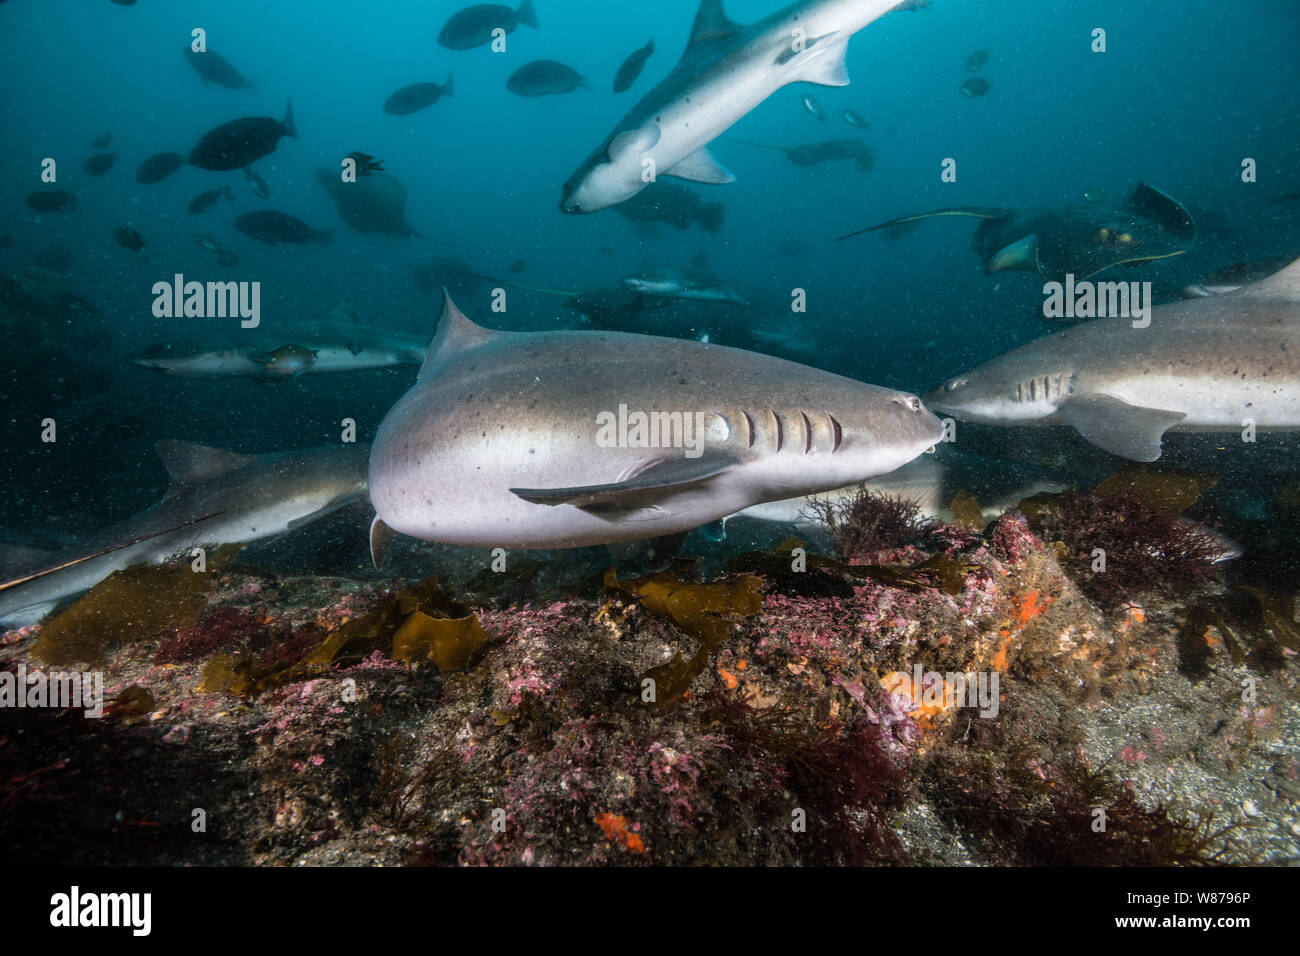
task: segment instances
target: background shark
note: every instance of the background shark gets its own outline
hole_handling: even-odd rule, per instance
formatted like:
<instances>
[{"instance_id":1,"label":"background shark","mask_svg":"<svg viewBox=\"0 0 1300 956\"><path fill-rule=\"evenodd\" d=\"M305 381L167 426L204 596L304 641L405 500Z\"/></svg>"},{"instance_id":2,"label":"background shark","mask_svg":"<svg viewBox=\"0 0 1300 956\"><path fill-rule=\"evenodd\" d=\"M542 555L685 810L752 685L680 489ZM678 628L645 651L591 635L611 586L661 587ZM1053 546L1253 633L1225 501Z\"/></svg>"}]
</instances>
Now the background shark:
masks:
<instances>
[{"instance_id":1,"label":"background shark","mask_svg":"<svg viewBox=\"0 0 1300 956\"><path fill-rule=\"evenodd\" d=\"M1261 431L1300 429L1300 263L1300 259L1269 278L1223 295L1177 302L1154 308L1147 328L1133 328L1129 319L1097 319L1015 349L943 384L925 398L936 411L983 424L1070 424L1090 443L1121 457L1152 462L1161 456L1163 434L1169 428L1240 433L1250 421Z\"/></svg>"},{"instance_id":2,"label":"background shark","mask_svg":"<svg viewBox=\"0 0 1300 956\"><path fill-rule=\"evenodd\" d=\"M942 425L914 397L760 354L690 341L611 332L506 333L478 327L462 314L447 297L437 334L416 384L383 418L370 454L370 495L376 509L371 548L378 564L394 531L444 543L484 547L563 548L647 538L687 530L760 502L825 490L891 471L925 451L942 437ZM684 447L655 447L602 440L600 416L627 411L680 414L703 425L697 456Z\"/></svg>"},{"instance_id":3,"label":"background shark","mask_svg":"<svg viewBox=\"0 0 1300 956\"><path fill-rule=\"evenodd\" d=\"M849 37L896 6L899 0L802 0L746 27L727 18L720 0L702 0L683 56L673 71L636 105L564 185L561 210L570 213L592 213L628 199L649 185L643 175L649 161L656 174L715 184L729 183L735 179L709 152L706 146L779 88L800 81L829 86L846 86L849 81L844 61Z\"/></svg>"},{"instance_id":4,"label":"background shark","mask_svg":"<svg viewBox=\"0 0 1300 956\"><path fill-rule=\"evenodd\" d=\"M158 344L132 356L132 363L183 378L218 378L245 377L268 381L295 377L300 374L316 374L418 365L423 360L425 345L421 338L361 324L345 304L334 307L325 321L297 324L282 330L262 328L243 334L230 344L208 345L187 341Z\"/></svg>"},{"instance_id":5,"label":"background shark","mask_svg":"<svg viewBox=\"0 0 1300 956\"><path fill-rule=\"evenodd\" d=\"M349 445L262 455L248 455L177 441L162 441L157 450L173 481L164 498L152 507L87 539L81 546L37 559L29 553L25 567L6 568L12 578L46 567L67 566L0 591L0 623L17 626L37 621L59 601L89 588L116 570L143 563L157 563L200 546L261 540L293 530L365 497L368 447Z\"/></svg>"}]
</instances>

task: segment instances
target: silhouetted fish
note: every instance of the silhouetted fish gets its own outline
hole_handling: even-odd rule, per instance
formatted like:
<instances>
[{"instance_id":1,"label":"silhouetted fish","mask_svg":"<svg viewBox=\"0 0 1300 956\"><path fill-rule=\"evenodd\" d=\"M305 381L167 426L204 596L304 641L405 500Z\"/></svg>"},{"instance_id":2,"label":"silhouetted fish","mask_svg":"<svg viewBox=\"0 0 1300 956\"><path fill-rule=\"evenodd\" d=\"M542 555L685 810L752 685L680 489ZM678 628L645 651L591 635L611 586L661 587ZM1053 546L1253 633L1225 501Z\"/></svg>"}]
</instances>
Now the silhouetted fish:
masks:
<instances>
[{"instance_id":1,"label":"silhouetted fish","mask_svg":"<svg viewBox=\"0 0 1300 956\"><path fill-rule=\"evenodd\" d=\"M288 103L282 120L265 117L247 117L231 121L215 128L203 136L190 153L190 164L207 170L220 171L241 168L273 152L281 138L286 135L297 138L291 103Z\"/></svg>"},{"instance_id":2,"label":"silhouetted fish","mask_svg":"<svg viewBox=\"0 0 1300 956\"><path fill-rule=\"evenodd\" d=\"M987 93L990 87L990 83L981 77L974 77L965 81L960 88L961 91L965 96L973 98L981 97Z\"/></svg>"},{"instance_id":3,"label":"silhouetted fish","mask_svg":"<svg viewBox=\"0 0 1300 956\"><path fill-rule=\"evenodd\" d=\"M507 82L507 89L518 96L530 97L567 93L579 88L589 89L582 76L569 66L552 60L537 60L526 64L514 72Z\"/></svg>"},{"instance_id":4,"label":"silhouetted fish","mask_svg":"<svg viewBox=\"0 0 1300 956\"><path fill-rule=\"evenodd\" d=\"M119 151L115 150L109 152L100 153L90 157L82 165L82 170L89 175L99 176L108 172L114 164Z\"/></svg>"},{"instance_id":5,"label":"silhouetted fish","mask_svg":"<svg viewBox=\"0 0 1300 956\"><path fill-rule=\"evenodd\" d=\"M27 205L37 212L60 212L69 211L77 208L77 200L75 196L66 190L40 190L30 193L26 198Z\"/></svg>"},{"instance_id":6,"label":"silhouetted fish","mask_svg":"<svg viewBox=\"0 0 1300 956\"><path fill-rule=\"evenodd\" d=\"M228 200L233 201L233 196L229 184L217 189L209 190L196 195L188 204L187 209L192 214L199 214L204 212L224 196Z\"/></svg>"},{"instance_id":7,"label":"silhouetted fish","mask_svg":"<svg viewBox=\"0 0 1300 956\"><path fill-rule=\"evenodd\" d=\"M187 60L200 76L205 85L212 83L230 89L251 89L251 84L237 69L221 56L211 51L200 52L193 50L191 46L185 46L184 53Z\"/></svg>"},{"instance_id":8,"label":"silhouetted fish","mask_svg":"<svg viewBox=\"0 0 1300 956\"><path fill-rule=\"evenodd\" d=\"M113 232L113 237L118 244L132 251L139 251L146 244L138 231L129 226L122 226Z\"/></svg>"},{"instance_id":9,"label":"silhouetted fish","mask_svg":"<svg viewBox=\"0 0 1300 956\"><path fill-rule=\"evenodd\" d=\"M612 90L616 93L622 93L631 87L642 71L649 56L653 54L655 48L653 38L645 46L635 51L626 58L617 71Z\"/></svg>"},{"instance_id":10,"label":"silhouetted fish","mask_svg":"<svg viewBox=\"0 0 1300 956\"><path fill-rule=\"evenodd\" d=\"M185 163L185 158L175 152L163 152L147 158L138 168L135 175L136 182L147 184L152 184L162 181L171 175Z\"/></svg>"},{"instance_id":11,"label":"silhouetted fish","mask_svg":"<svg viewBox=\"0 0 1300 956\"><path fill-rule=\"evenodd\" d=\"M523 24L536 28L537 22L532 0L523 0L517 10L498 4L478 4L467 7L452 15L439 32L438 43L443 47L456 50L466 50L492 42L494 30L501 29L507 34L513 31L518 24Z\"/></svg>"},{"instance_id":12,"label":"silhouetted fish","mask_svg":"<svg viewBox=\"0 0 1300 956\"><path fill-rule=\"evenodd\" d=\"M431 106L444 96L451 96L453 92L453 79L450 73L445 83L441 85L434 83L420 83L407 86L393 93L386 101L382 111L391 115L407 115Z\"/></svg>"},{"instance_id":13,"label":"silhouetted fish","mask_svg":"<svg viewBox=\"0 0 1300 956\"><path fill-rule=\"evenodd\" d=\"M989 50L979 50L971 53L966 62L966 69L970 72L974 72L982 68L987 62L989 58Z\"/></svg>"},{"instance_id":14,"label":"silhouetted fish","mask_svg":"<svg viewBox=\"0 0 1300 956\"><path fill-rule=\"evenodd\" d=\"M241 215L234 223L236 229L248 236L269 244L289 243L294 244L316 241L323 245L329 245L333 230L317 230L293 216L273 210L261 210Z\"/></svg>"}]
</instances>

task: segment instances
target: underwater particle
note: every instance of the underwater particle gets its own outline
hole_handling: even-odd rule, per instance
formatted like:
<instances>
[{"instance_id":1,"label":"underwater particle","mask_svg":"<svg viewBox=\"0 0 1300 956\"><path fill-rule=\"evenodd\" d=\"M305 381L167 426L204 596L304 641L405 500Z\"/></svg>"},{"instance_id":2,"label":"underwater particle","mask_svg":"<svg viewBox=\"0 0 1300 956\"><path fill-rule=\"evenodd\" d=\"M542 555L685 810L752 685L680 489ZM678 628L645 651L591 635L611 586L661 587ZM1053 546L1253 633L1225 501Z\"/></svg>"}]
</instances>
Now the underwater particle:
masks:
<instances>
[{"instance_id":1,"label":"underwater particle","mask_svg":"<svg viewBox=\"0 0 1300 956\"><path fill-rule=\"evenodd\" d=\"M104 660L107 652L119 646L154 637L163 632L193 626L207 601L208 575L192 571L188 566L170 567L161 565L129 568L115 572L66 609L47 621L31 651L32 656L50 665L63 665L81 662L98 663Z\"/></svg>"},{"instance_id":2,"label":"underwater particle","mask_svg":"<svg viewBox=\"0 0 1300 956\"><path fill-rule=\"evenodd\" d=\"M976 98L984 96L990 88L991 84L986 80L981 77L974 77L967 80L961 85L960 90L965 96L972 98Z\"/></svg>"}]
</instances>

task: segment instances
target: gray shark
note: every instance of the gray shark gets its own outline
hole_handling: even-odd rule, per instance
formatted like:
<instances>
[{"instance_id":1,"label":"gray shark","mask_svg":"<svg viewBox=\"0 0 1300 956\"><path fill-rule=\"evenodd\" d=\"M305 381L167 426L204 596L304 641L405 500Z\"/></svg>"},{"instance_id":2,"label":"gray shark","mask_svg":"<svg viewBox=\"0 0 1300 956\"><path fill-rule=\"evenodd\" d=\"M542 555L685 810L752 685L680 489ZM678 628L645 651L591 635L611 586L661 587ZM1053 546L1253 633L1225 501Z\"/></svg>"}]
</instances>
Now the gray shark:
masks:
<instances>
[{"instance_id":1,"label":"gray shark","mask_svg":"<svg viewBox=\"0 0 1300 956\"><path fill-rule=\"evenodd\" d=\"M446 296L440 325L415 385L383 418L370 455L370 496L376 511L370 542L378 565L394 532L451 544L512 548L564 548L648 538L690 529L757 503L835 488L893 470L930 448L942 437L942 426L914 395L862 383L769 356L692 341L613 332L503 332L477 327Z\"/></svg>"},{"instance_id":2,"label":"gray shark","mask_svg":"<svg viewBox=\"0 0 1300 956\"><path fill-rule=\"evenodd\" d=\"M746 301L740 294L725 286L707 270L707 252L700 252L687 268L668 268L654 269L626 277L621 280L624 287L640 294L671 299L723 302L745 305Z\"/></svg>"},{"instance_id":3,"label":"gray shark","mask_svg":"<svg viewBox=\"0 0 1300 956\"><path fill-rule=\"evenodd\" d=\"M1168 429L1237 433L1252 424L1259 431L1300 429L1300 259L1273 276L1224 295L1175 302L1152 309L1144 328L1127 319L1107 318L1090 321L1013 350L945 383L925 398L932 409L964 420L988 424L1069 424L1092 444L1121 457L1152 462L1161 456L1163 435Z\"/></svg>"},{"instance_id":4,"label":"gray shark","mask_svg":"<svg viewBox=\"0 0 1300 956\"><path fill-rule=\"evenodd\" d=\"M299 375L368 370L421 364L426 345L421 338L349 321L353 314L342 303L322 322L297 324L276 332L262 329L251 331L226 344L204 344L186 341L157 344L131 357L132 363L181 378L219 378L244 377L267 381L283 380Z\"/></svg>"},{"instance_id":5,"label":"gray shark","mask_svg":"<svg viewBox=\"0 0 1300 956\"><path fill-rule=\"evenodd\" d=\"M17 626L37 621L60 601L89 588L116 570L139 564L160 562L176 554L188 556L194 547L259 540L280 535L366 497L367 447L350 445L262 455L246 455L178 441L162 441L156 446L173 482L162 500L139 514L97 533L78 547L37 560L28 555L25 573L10 573L24 583L0 584L0 623Z\"/></svg>"},{"instance_id":6,"label":"gray shark","mask_svg":"<svg viewBox=\"0 0 1300 956\"><path fill-rule=\"evenodd\" d=\"M778 89L795 81L842 87L849 83L844 61L849 37L896 6L899 0L801 0L747 27L734 23L726 15L720 0L701 0L685 53L675 68L633 108L564 185L561 209L569 213L592 213L631 198L649 184L646 172L719 185L735 179L707 150L708 144Z\"/></svg>"}]
</instances>

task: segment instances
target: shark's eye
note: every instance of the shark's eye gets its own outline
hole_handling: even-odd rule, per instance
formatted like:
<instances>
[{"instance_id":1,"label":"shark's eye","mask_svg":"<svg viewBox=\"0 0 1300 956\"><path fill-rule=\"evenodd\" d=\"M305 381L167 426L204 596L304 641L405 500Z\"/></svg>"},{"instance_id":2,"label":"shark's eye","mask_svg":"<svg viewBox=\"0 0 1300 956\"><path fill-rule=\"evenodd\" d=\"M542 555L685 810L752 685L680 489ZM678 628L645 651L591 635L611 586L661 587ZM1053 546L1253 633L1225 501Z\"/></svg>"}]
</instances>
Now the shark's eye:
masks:
<instances>
[{"instance_id":1,"label":"shark's eye","mask_svg":"<svg viewBox=\"0 0 1300 956\"><path fill-rule=\"evenodd\" d=\"M910 408L915 412L919 413L922 408L920 400L913 396L908 403Z\"/></svg>"},{"instance_id":2,"label":"shark's eye","mask_svg":"<svg viewBox=\"0 0 1300 956\"><path fill-rule=\"evenodd\" d=\"M953 379L946 382L943 386L944 391L949 392L954 391L962 384L961 380Z\"/></svg>"}]
</instances>

